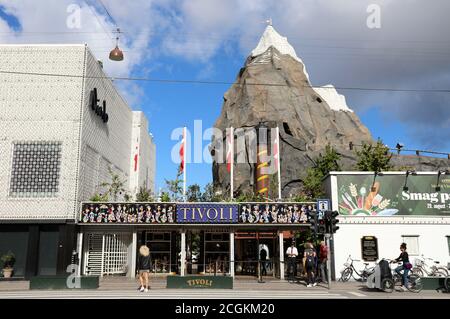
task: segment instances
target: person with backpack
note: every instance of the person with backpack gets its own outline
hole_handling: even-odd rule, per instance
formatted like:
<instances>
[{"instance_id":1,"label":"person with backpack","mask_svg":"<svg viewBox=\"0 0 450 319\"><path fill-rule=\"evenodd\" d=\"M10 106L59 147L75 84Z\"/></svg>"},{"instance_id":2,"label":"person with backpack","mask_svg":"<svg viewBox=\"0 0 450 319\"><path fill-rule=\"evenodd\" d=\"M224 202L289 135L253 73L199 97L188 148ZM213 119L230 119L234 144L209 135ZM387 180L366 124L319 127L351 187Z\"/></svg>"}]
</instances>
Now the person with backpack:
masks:
<instances>
[{"instance_id":1,"label":"person with backpack","mask_svg":"<svg viewBox=\"0 0 450 319\"><path fill-rule=\"evenodd\" d=\"M400 248L401 252L398 258L395 259L391 262L397 262L402 261L402 265L398 266L395 270L397 274L402 276L403 280L402 279L403 286L402 284L401 288L403 291L407 291L407 287L408 281L407 277L409 272L412 267L412 265L409 260L409 256L406 250L408 248L407 247L406 243L401 243ZM399 273L403 270L403 274Z\"/></svg>"},{"instance_id":2,"label":"person with backpack","mask_svg":"<svg viewBox=\"0 0 450 319\"><path fill-rule=\"evenodd\" d=\"M312 287L318 285L315 281L315 277L316 257L316 252L312 243L308 242L305 246L304 256L305 258L305 263L307 275L307 287Z\"/></svg>"}]
</instances>

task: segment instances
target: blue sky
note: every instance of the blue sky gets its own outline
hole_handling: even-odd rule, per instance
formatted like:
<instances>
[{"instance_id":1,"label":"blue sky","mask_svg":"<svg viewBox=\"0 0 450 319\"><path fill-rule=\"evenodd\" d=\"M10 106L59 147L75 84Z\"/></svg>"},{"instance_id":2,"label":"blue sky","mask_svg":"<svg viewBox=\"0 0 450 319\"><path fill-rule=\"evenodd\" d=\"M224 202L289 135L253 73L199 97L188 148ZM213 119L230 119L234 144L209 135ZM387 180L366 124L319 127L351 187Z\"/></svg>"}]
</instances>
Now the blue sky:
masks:
<instances>
[{"instance_id":1,"label":"blue sky","mask_svg":"<svg viewBox=\"0 0 450 319\"><path fill-rule=\"evenodd\" d=\"M437 0L430 4L413 0L406 6L397 1L339 0L331 1L283 0L277 1L161 0L124 2L116 0L103 0L113 20L108 15L99 1L63 0L20 1L0 0L0 41L4 43L88 43L97 57L105 62L105 69L110 76L147 77L157 79L198 80L233 82L251 50L256 46L265 26L264 20L271 16L278 32L287 37L305 63L313 85L333 84L338 87L358 87L450 89L450 45L447 34L450 27L446 14L450 9L448 1ZM375 138L380 137L390 147L401 141L410 149L425 149L450 152L450 94L338 91L346 96L348 105L353 109ZM164 186L164 179L174 179L178 165L171 160L171 151L176 142L170 139L173 128L186 126L193 131L194 120L202 120L203 128L211 127L220 114L223 95L231 85L185 84L149 82L119 83L119 88L134 109L144 111L148 117L157 148L157 189ZM197 183L203 186L212 180L211 164L188 164L188 184ZM120 43L125 52L125 60L121 62L108 61L107 56L114 43L114 36L111 32L117 25L123 30ZM382 28L374 31L366 27L367 7L373 3L379 4L382 11ZM66 24L72 3L78 4L81 10L81 28L75 30L69 29Z\"/></svg>"}]
</instances>

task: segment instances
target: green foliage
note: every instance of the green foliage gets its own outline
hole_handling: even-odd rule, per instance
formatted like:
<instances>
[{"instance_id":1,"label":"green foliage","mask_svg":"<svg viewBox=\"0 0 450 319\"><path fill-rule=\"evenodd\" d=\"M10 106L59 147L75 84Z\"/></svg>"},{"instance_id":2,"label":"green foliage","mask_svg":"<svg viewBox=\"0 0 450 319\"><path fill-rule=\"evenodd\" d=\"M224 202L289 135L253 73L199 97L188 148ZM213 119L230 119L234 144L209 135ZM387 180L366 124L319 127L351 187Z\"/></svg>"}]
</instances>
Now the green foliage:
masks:
<instances>
[{"instance_id":1,"label":"green foliage","mask_svg":"<svg viewBox=\"0 0 450 319\"><path fill-rule=\"evenodd\" d=\"M300 194L299 194L291 199L294 202L306 202L311 201L311 198L306 195L307 194L302 193Z\"/></svg>"},{"instance_id":2,"label":"green foliage","mask_svg":"<svg viewBox=\"0 0 450 319\"><path fill-rule=\"evenodd\" d=\"M389 153L389 148L383 144L383 143L379 138L375 145L363 143L361 150L356 150L357 160L356 168L361 171L374 171L378 172L391 169L390 161L392 157L392 153Z\"/></svg>"},{"instance_id":3,"label":"green foliage","mask_svg":"<svg viewBox=\"0 0 450 319\"><path fill-rule=\"evenodd\" d=\"M304 194L300 195L302 199L311 200L319 198L324 196L324 192L322 180L330 171L340 171L341 169L339 162L342 156L335 151L330 145L327 145L325 149L325 155L319 154L319 157L315 159L315 165L307 170L307 177L303 180L304 186Z\"/></svg>"},{"instance_id":4,"label":"green foliage","mask_svg":"<svg viewBox=\"0 0 450 319\"><path fill-rule=\"evenodd\" d=\"M186 196L188 202L198 202L202 200L202 193L199 185L197 184L193 184L188 187Z\"/></svg>"},{"instance_id":5,"label":"green foliage","mask_svg":"<svg viewBox=\"0 0 450 319\"><path fill-rule=\"evenodd\" d=\"M182 173L181 171L178 171L177 175L175 180L165 180L166 186L168 190L168 194L171 200L174 201L182 201L183 199L183 180L179 179Z\"/></svg>"},{"instance_id":6,"label":"green foliage","mask_svg":"<svg viewBox=\"0 0 450 319\"><path fill-rule=\"evenodd\" d=\"M140 187L139 190L139 191L136 195L136 201L139 202L150 202L154 201L154 198L152 196L150 191L144 187Z\"/></svg>"},{"instance_id":7,"label":"green foliage","mask_svg":"<svg viewBox=\"0 0 450 319\"><path fill-rule=\"evenodd\" d=\"M201 201L204 202L217 202L226 201L230 199L225 199L223 195L219 194L215 191L214 186L212 183L209 183L205 185L205 186L203 194L201 196Z\"/></svg>"},{"instance_id":8,"label":"green foliage","mask_svg":"<svg viewBox=\"0 0 450 319\"><path fill-rule=\"evenodd\" d=\"M106 187L106 193L110 196L112 200L116 202L118 198L118 195L122 193L126 194L126 191L124 187L125 183L125 180L122 180L118 174L113 172L111 168L112 167L108 167L108 170L111 177L111 181L110 183L106 182L101 183L100 186L102 187Z\"/></svg>"},{"instance_id":9,"label":"green foliage","mask_svg":"<svg viewBox=\"0 0 450 319\"><path fill-rule=\"evenodd\" d=\"M95 194L89 199L92 202L105 202L109 201L108 196L107 194L97 194L99 193Z\"/></svg>"},{"instance_id":10,"label":"green foliage","mask_svg":"<svg viewBox=\"0 0 450 319\"><path fill-rule=\"evenodd\" d=\"M171 197L170 197L169 193L165 192L162 192L161 195L161 202L169 202L171 201Z\"/></svg>"},{"instance_id":11,"label":"green foliage","mask_svg":"<svg viewBox=\"0 0 450 319\"><path fill-rule=\"evenodd\" d=\"M241 194L236 198L237 203L238 202L267 202L267 199L265 198L260 194L256 194L253 192L249 192Z\"/></svg>"},{"instance_id":12,"label":"green foliage","mask_svg":"<svg viewBox=\"0 0 450 319\"><path fill-rule=\"evenodd\" d=\"M14 266L16 259L14 254L10 251L7 252L9 253L4 254L0 259L0 260L2 264L2 268L11 268Z\"/></svg>"}]
</instances>

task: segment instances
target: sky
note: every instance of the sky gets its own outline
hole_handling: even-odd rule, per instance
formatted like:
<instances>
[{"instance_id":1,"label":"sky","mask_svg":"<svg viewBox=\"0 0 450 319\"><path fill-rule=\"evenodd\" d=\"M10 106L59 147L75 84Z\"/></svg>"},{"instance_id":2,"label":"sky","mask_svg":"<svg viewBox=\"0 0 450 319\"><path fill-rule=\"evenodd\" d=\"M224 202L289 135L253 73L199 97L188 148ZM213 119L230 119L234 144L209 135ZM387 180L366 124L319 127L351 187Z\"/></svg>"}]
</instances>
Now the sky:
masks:
<instances>
[{"instance_id":1,"label":"sky","mask_svg":"<svg viewBox=\"0 0 450 319\"><path fill-rule=\"evenodd\" d=\"M155 79L233 82L251 51L257 44L266 26L267 19L272 18L274 29L287 38L305 64L313 85L332 84L337 87L351 87L432 90L450 90L450 21L447 17L450 7L449 0L252 0L135 0L126 2L117 0L0 0L0 43L87 43L97 58L103 61L106 73L113 77L142 77ZM371 132L374 138L380 138L392 148L400 141L406 148L450 152L450 93L337 90L346 96L347 102ZM195 120L201 120L203 129L212 127L220 113L224 94L231 85L126 81L115 81L121 93L133 109L145 112L157 147L156 189L165 186L164 179L175 179L178 165L172 161L172 150L178 142L171 139L173 130L186 125L193 132ZM203 186L212 180L211 163L206 162L187 165L187 184L197 183ZM121 30L119 45L124 51L125 61L117 62L108 60L109 51L114 47L117 27ZM206 149L208 142L206 138L201 146Z\"/></svg>"}]
</instances>

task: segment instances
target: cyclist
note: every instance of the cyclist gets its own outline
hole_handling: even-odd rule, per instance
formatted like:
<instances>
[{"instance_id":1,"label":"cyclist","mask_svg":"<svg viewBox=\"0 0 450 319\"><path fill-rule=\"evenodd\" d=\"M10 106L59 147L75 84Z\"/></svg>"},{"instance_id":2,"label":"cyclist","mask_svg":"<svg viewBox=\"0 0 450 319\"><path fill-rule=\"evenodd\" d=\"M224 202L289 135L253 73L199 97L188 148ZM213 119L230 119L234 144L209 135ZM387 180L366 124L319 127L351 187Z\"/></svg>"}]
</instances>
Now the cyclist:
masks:
<instances>
[{"instance_id":1,"label":"cyclist","mask_svg":"<svg viewBox=\"0 0 450 319\"><path fill-rule=\"evenodd\" d=\"M407 291L408 279L408 274L410 270L412 267L412 265L409 260L409 256L406 250L408 248L407 247L406 243L401 243L400 248L401 252L398 258L395 259L390 263L402 261L402 265L398 266L395 270L395 271L399 276L402 275L403 281L402 279L402 284L401 288L403 291ZM402 269L403 270L403 274L401 274Z\"/></svg>"}]
</instances>

